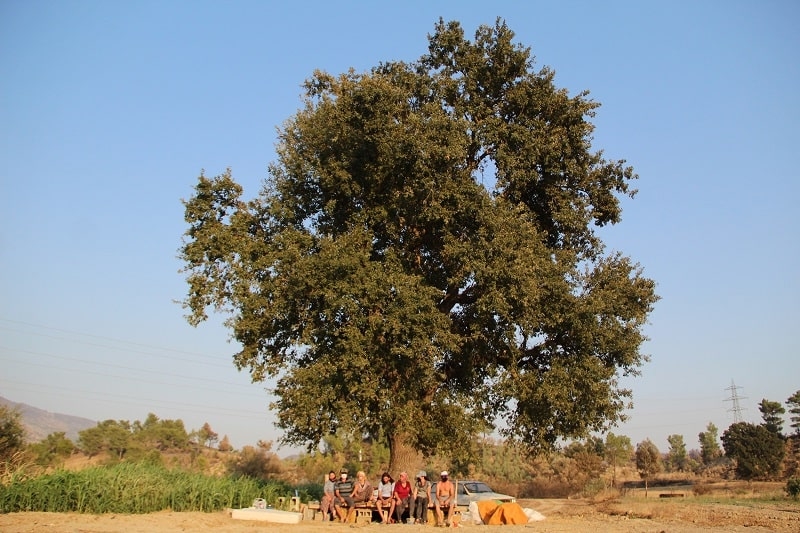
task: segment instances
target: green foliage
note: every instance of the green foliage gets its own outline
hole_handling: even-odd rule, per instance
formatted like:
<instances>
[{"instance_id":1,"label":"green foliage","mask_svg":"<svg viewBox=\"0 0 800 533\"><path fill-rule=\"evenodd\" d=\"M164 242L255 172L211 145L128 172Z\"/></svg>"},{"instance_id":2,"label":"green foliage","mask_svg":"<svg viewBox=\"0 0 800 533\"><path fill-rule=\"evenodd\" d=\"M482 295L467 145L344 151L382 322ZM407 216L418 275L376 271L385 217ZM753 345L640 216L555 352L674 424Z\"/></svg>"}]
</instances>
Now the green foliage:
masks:
<instances>
[{"instance_id":1,"label":"green foliage","mask_svg":"<svg viewBox=\"0 0 800 533\"><path fill-rule=\"evenodd\" d=\"M105 452L113 454L118 461L128 457L138 460L147 455L151 450L166 451L184 451L189 449L191 444L189 436L181 420L162 420L150 412L144 422L137 421L131 422L124 420L108 420L101 422L96 426L79 432L78 447L90 457Z\"/></svg>"},{"instance_id":2,"label":"green foliage","mask_svg":"<svg viewBox=\"0 0 800 533\"><path fill-rule=\"evenodd\" d=\"M295 458L288 461L296 467L299 472L298 477L301 481L313 484L322 483L322 481L331 470L337 472L343 463L339 461L332 455L315 450L315 451L300 454Z\"/></svg>"},{"instance_id":3,"label":"green foliage","mask_svg":"<svg viewBox=\"0 0 800 533\"><path fill-rule=\"evenodd\" d=\"M601 468L601 458L582 449L575 452L571 457L561 453L553 453L549 455L548 468L550 472L550 478L557 481L568 488L571 494L581 494L600 476Z\"/></svg>"},{"instance_id":4,"label":"green foliage","mask_svg":"<svg viewBox=\"0 0 800 533\"><path fill-rule=\"evenodd\" d=\"M689 461L685 443L682 435L675 434L667 437L670 448L668 452L668 467L670 471L686 471Z\"/></svg>"},{"instance_id":5,"label":"green foliage","mask_svg":"<svg viewBox=\"0 0 800 533\"><path fill-rule=\"evenodd\" d=\"M274 479L281 470L281 462L279 457L275 454L269 451L269 448L261 447L246 446L229 462L228 469L231 474L236 477L244 476L263 480L270 479Z\"/></svg>"},{"instance_id":6,"label":"green foliage","mask_svg":"<svg viewBox=\"0 0 800 533\"><path fill-rule=\"evenodd\" d=\"M790 415L790 427L794 429L794 434L800 436L800 389L787 399L788 411Z\"/></svg>"},{"instance_id":7,"label":"green foliage","mask_svg":"<svg viewBox=\"0 0 800 533\"><path fill-rule=\"evenodd\" d=\"M89 428L78 433L79 437L78 443L81 450L91 457L102 452L111 452L119 459L123 458L129 447L132 430L130 422L122 420L118 421L111 420L107 420L99 423L93 428Z\"/></svg>"},{"instance_id":8,"label":"green foliage","mask_svg":"<svg viewBox=\"0 0 800 533\"><path fill-rule=\"evenodd\" d=\"M722 455L722 450L720 447L718 440L718 428L712 423L710 421L705 432L700 432L698 436L701 449L701 456L703 464L707 466L713 465Z\"/></svg>"},{"instance_id":9,"label":"green foliage","mask_svg":"<svg viewBox=\"0 0 800 533\"><path fill-rule=\"evenodd\" d=\"M798 499L800 496L800 478L794 477L788 480L785 489L788 495L794 499Z\"/></svg>"},{"instance_id":10,"label":"green foliage","mask_svg":"<svg viewBox=\"0 0 800 533\"><path fill-rule=\"evenodd\" d=\"M323 495L323 483L301 483L294 486L300 496L302 501L320 501Z\"/></svg>"},{"instance_id":11,"label":"green foliage","mask_svg":"<svg viewBox=\"0 0 800 533\"><path fill-rule=\"evenodd\" d=\"M637 444L635 455L636 468L641 478L646 481L662 470L661 457L659 450L651 440L647 439Z\"/></svg>"},{"instance_id":12,"label":"green foliage","mask_svg":"<svg viewBox=\"0 0 800 533\"><path fill-rule=\"evenodd\" d=\"M779 474L785 451L784 441L777 435L764 427L744 422L740 422L731 425L722 435L723 446L726 456L736 461L736 473L739 478L748 480L757 479L769 479L774 478Z\"/></svg>"},{"instance_id":13,"label":"green foliage","mask_svg":"<svg viewBox=\"0 0 800 533\"><path fill-rule=\"evenodd\" d=\"M9 462L15 454L22 450L24 446L24 441L25 431L21 421L21 415L18 410L12 409L5 406L0 406L0 462Z\"/></svg>"},{"instance_id":14,"label":"green foliage","mask_svg":"<svg viewBox=\"0 0 800 533\"><path fill-rule=\"evenodd\" d=\"M144 423L136 422L132 425L132 437L145 448L150 449L156 449L162 451L182 451L188 449L190 443L189 436L186 431L182 420L161 420L154 413L149 413Z\"/></svg>"},{"instance_id":15,"label":"green foliage","mask_svg":"<svg viewBox=\"0 0 800 533\"><path fill-rule=\"evenodd\" d=\"M510 483L520 483L526 480L530 475L530 469L525 460L525 455L516 446L490 439L479 439L478 444L481 456L480 464L475 466L473 470L477 469L485 476L492 479L501 479Z\"/></svg>"},{"instance_id":16,"label":"green foliage","mask_svg":"<svg viewBox=\"0 0 800 533\"><path fill-rule=\"evenodd\" d=\"M367 462L369 466L367 470L372 473L378 475L388 468L390 461L390 451L384 439L373 439L370 443L368 450L368 460Z\"/></svg>"},{"instance_id":17,"label":"green foliage","mask_svg":"<svg viewBox=\"0 0 800 533\"><path fill-rule=\"evenodd\" d=\"M634 452L633 446L629 437L625 436L616 436L613 432L609 432L606 437L604 449L604 456L606 460L612 468L612 487L616 487L616 476L617 468L629 462L633 456Z\"/></svg>"},{"instance_id":18,"label":"green foliage","mask_svg":"<svg viewBox=\"0 0 800 533\"><path fill-rule=\"evenodd\" d=\"M275 482L261 482L245 477L235 479L214 477L139 463L122 463L109 467L95 467L75 472L60 470L53 473L0 486L0 513L34 511L49 512L118 513L149 513L169 509L173 511L198 511L211 512L231 508L249 507L255 498L264 498L273 505L277 503L277 498L291 493L288 486Z\"/></svg>"},{"instance_id":19,"label":"green foliage","mask_svg":"<svg viewBox=\"0 0 800 533\"><path fill-rule=\"evenodd\" d=\"M577 473L571 474L571 479L568 480L569 484L576 489L580 489L587 490L593 480L598 480L603 471L602 456L603 449L598 449L597 440L590 439L584 442L574 442L567 446L563 451L564 456L571 460L574 469Z\"/></svg>"},{"instance_id":20,"label":"green foliage","mask_svg":"<svg viewBox=\"0 0 800 533\"><path fill-rule=\"evenodd\" d=\"M629 437L624 435L616 435L612 432L609 432L606 437L604 448L604 457L610 464L619 466L628 463L633 456L634 448Z\"/></svg>"},{"instance_id":21,"label":"green foliage","mask_svg":"<svg viewBox=\"0 0 800 533\"><path fill-rule=\"evenodd\" d=\"M75 449L74 443L65 437L65 432L56 432L50 434L44 439L38 443L31 444L28 449L35 455L35 461L38 465L45 466L53 465L70 456Z\"/></svg>"},{"instance_id":22,"label":"green foliage","mask_svg":"<svg viewBox=\"0 0 800 533\"><path fill-rule=\"evenodd\" d=\"M759 411L761 412L763 421L763 426L769 431L779 436L782 436L783 426L783 416L787 410L778 402L763 399L759 404Z\"/></svg>"},{"instance_id":23,"label":"green foliage","mask_svg":"<svg viewBox=\"0 0 800 533\"><path fill-rule=\"evenodd\" d=\"M621 254L606 255L595 228L621 220L620 196L633 196L633 170L622 161L608 161L591 148L595 102L556 87L550 69L535 70L531 51L513 42L514 33L500 20L493 26L480 26L471 42L458 23L439 22L429 40L429 52L415 62L386 62L366 73L329 74L317 71L306 83L305 107L287 121L279 136L278 158L258 199L245 201L230 171L211 179L201 174L192 197L185 202L186 235L181 253L189 286L185 303L192 325L206 319L207 308L231 314L227 323L242 348L233 361L256 380L277 377L274 405L285 443L316 447L326 435L338 432L386 438L393 464L405 446L427 453L447 453L463 464L474 455L471 437L502 419L503 434L536 450L551 449L560 438L581 438L620 419L631 392L618 386L618 375L635 374L647 358L638 351L645 338L641 331L656 300L653 281L644 277L639 266Z\"/></svg>"}]
</instances>

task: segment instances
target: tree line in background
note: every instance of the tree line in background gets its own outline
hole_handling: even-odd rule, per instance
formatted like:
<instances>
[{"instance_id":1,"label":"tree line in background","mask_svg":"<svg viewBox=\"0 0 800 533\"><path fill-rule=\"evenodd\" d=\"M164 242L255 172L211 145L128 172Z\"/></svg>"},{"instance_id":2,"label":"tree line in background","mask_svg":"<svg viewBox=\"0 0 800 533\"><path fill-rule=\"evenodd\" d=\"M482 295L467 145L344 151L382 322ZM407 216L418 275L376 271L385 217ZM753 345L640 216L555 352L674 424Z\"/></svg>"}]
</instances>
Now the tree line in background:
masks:
<instances>
[{"instance_id":1,"label":"tree line in background","mask_svg":"<svg viewBox=\"0 0 800 533\"><path fill-rule=\"evenodd\" d=\"M612 433L566 444L554 452L532 456L513 444L484 436L471 441L469 454L457 457L426 457L429 470L448 469L458 476L477 477L491 482L495 489L522 497L561 497L592 494L607 488L623 489L634 485L633 479L639 478L646 489L663 475L682 474L709 479L788 480L787 487L800 487L800 389L787 400L791 432L784 435L783 416L787 411L781 403L763 399L759 406L763 422L759 424L740 422L732 424L720 435L712 422L698 436L699 449L688 450L683 435L668 436L668 451L662 452L649 438L634 446L628 437ZM69 458L80 456L108 465L140 462L201 472L220 477L228 476L281 481L296 487L303 487L310 497L318 497L322 479L328 471L346 467L352 471L363 470L376 479L389 465L389 445L379 440L354 438L339 434L324 437L318 449L282 460L272 450L272 443L262 441L235 451L225 435L221 440L208 423L198 430L187 431L182 421L160 419L151 412L142 423L108 420L80 432L75 444L61 432L53 433L38 442L26 444L20 413L0 406L0 462L7 468L0 480L7 485L11 470L25 466L32 472L42 473L61 469Z\"/></svg>"}]
</instances>

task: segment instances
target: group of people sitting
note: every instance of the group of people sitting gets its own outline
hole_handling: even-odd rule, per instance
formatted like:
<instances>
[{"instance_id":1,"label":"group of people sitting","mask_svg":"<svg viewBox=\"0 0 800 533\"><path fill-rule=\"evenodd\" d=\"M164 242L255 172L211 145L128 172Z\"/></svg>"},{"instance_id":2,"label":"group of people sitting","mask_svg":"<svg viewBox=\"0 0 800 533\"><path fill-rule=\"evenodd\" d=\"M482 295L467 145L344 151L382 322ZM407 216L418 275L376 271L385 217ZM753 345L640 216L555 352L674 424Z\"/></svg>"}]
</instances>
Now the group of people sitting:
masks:
<instances>
[{"instance_id":1,"label":"group of people sitting","mask_svg":"<svg viewBox=\"0 0 800 533\"><path fill-rule=\"evenodd\" d=\"M446 471L441 472L439 481L436 485L435 500L432 499L432 485L425 471L418 472L414 484L409 480L406 472L401 472L396 482L388 472L383 472L376 491L367 479L364 471L357 472L355 481L351 480L346 469L341 469L338 481L335 471L330 471L324 486L320 509L326 521L331 513L331 520L348 521L359 504L374 507L383 523L402 522L404 514L408 511L409 521L418 524L427 524L427 511L432 502L437 519L437 524L441 526L449 524L456 505L456 493L455 488Z\"/></svg>"}]
</instances>

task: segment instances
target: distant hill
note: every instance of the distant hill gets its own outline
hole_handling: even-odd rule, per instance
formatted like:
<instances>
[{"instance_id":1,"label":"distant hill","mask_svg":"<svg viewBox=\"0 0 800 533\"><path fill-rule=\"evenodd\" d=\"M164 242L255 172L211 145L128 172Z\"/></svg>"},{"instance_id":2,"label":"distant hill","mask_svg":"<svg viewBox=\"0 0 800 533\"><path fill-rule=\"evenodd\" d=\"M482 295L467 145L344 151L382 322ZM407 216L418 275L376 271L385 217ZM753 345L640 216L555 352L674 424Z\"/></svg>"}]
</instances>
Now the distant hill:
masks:
<instances>
[{"instance_id":1,"label":"distant hill","mask_svg":"<svg viewBox=\"0 0 800 533\"><path fill-rule=\"evenodd\" d=\"M66 437L74 442L78 440L78 432L96 426L97 422L84 418L46 411L23 403L17 403L0 396L0 404L19 411L21 415L21 420L26 432L26 442L38 442L55 432L64 432Z\"/></svg>"}]
</instances>

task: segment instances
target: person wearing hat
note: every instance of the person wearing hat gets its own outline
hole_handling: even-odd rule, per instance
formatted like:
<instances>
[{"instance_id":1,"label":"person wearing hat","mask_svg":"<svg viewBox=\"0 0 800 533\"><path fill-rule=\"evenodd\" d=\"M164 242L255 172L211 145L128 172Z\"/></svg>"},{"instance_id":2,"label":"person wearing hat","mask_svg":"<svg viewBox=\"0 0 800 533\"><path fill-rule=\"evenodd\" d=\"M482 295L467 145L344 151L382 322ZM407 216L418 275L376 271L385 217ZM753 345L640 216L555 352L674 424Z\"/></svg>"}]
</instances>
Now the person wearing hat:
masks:
<instances>
[{"instance_id":1,"label":"person wearing hat","mask_svg":"<svg viewBox=\"0 0 800 533\"><path fill-rule=\"evenodd\" d=\"M354 513L354 502L352 497L352 493L354 489L354 482L348 479L348 471L344 468L340 470L340 479L335 486L335 498L334 503L337 515L341 522L346 522L348 517L345 508Z\"/></svg>"},{"instance_id":2,"label":"person wearing hat","mask_svg":"<svg viewBox=\"0 0 800 533\"><path fill-rule=\"evenodd\" d=\"M427 515L428 505L431 500L431 484L427 477L426 471L419 471L416 477L416 482L413 489L411 502L412 506L411 513L416 524L427 524Z\"/></svg>"},{"instance_id":3,"label":"person wearing hat","mask_svg":"<svg viewBox=\"0 0 800 533\"><path fill-rule=\"evenodd\" d=\"M456 503L455 490L453 483L449 479L448 471L442 471L440 475L440 480L437 484L436 493L436 504L435 508L437 519L437 525L445 525L449 526ZM445 507L447 510L447 517L445 520L443 510Z\"/></svg>"}]
</instances>

